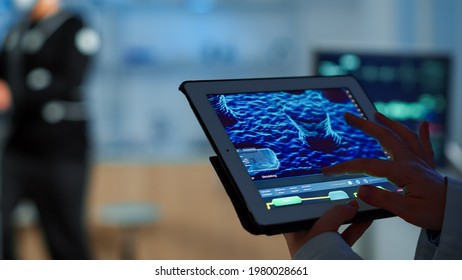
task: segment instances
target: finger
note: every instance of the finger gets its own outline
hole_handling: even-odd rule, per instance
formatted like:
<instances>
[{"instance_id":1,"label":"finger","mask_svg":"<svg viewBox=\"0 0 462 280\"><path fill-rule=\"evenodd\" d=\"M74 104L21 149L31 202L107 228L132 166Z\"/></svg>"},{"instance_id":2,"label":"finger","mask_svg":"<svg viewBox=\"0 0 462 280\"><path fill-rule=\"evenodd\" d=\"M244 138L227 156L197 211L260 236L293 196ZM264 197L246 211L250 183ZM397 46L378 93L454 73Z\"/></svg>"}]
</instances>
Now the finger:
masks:
<instances>
[{"instance_id":1,"label":"finger","mask_svg":"<svg viewBox=\"0 0 462 280\"><path fill-rule=\"evenodd\" d=\"M420 157L423 157L422 145L418 137L415 132L410 129L406 126L398 122L392 120L388 118L382 114L377 112L375 115L376 120L377 120L384 125L394 132L407 146L413 153Z\"/></svg>"},{"instance_id":2,"label":"finger","mask_svg":"<svg viewBox=\"0 0 462 280\"><path fill-rule=\"evenodd\" d=\"M372 176L381 177L387 177L392 174L396 176L396 166L400 164L391 161L374 158L358 158L360 159L355 159L336 164L328 167L323 167L322 172L326 175L356 174L367 174ZM402 174L401 172L398 174Z\"/></svg>"},{"instance_id":3,"label":"finger","mask_svg":"<svg viewBox=\"0 0 462 280\"><path fill-rule=\"evenodd\" d=\"M414 211L410 208L411 206L409 200L411 198L392 192L380 189L373 186L361 186L358 191L358 195L359 199L372 206L386 210L394 214L403 218L408 216Z\"/></svg>"},{"instance_id":4,"label":"finger","mask_svg":"<svg viewBox=\"0 0 462 280\"><path fill-rule=\"evenodd\" d=\"M350 203L343 205L337 205L332 208L322 215L320 219L314 224L311 230L312 234L316 234L333 231L337 232L340 226L347 221L352 219L357 212L358 208L358 205L356 201L351 201Z\"/></svg>"},{"instance_id":5,"label":"finger","mask_svg":"<svg viewBox=\"0 0 462 280\"><path fill-rule=\"evenodd\" d=\"M370 226L372 224L372 220L368 221L359 223L354 223L349 226L345 229L341 235L345 242L351 246L353 246L355 243L364 233Z\"/></svg>"},{"instance_id":6,"label":"finger","mask_svg":"<svg viewBox=\"0 0 462 280\"><path fill-rule=\"evenodd\" d=\"M348 204L344 205L339 205L335 206L322 215L321 218L316 221L311 229L307 232L305 231L292 233L288 233L284 234L291 256L293 256L300 247L308 241L320 234L327 232L338 232L339 227L347 221L353 218L356 213L358 209L358 205L356 201L353 201Z\"/></svg>"},{"instance_id":7,"label":"finger","mask_svg":"<svg viewBox=\"0 0 462 280\"><path fill-rule=\"evenodd\" d=\"M331 175L358 174L364 174L377 177L387 178L391 182L398 186L403 186L409 184L409 178L401 174L405 174L410 173L410 166L404 162L395 162L387 160L383 160L374 158L360 158L326 167L322 169L323 174L328 176Z\"/></svg>"},{"instance_id":8,"label":"finger","mask_svg":"<svg viewBox=\"0 0 462 280\"><path fill-rule=\"evenodd\" d=\"M420 140L422 144L423 156L423 158L427 164L429 164L430 167L434 169L435 167L434 155L434 151L430 140L429 121L425 121L420 125L419 130L419 134Z\"/></svg>"},{"instance_id":9,"label":"finger","mask_svg":"<svg viewBox=\"0 0 462 280\"><path fill-rule=\"evenodd\" d=\"M398 154L402 154L403 150L407 149L407 148L398 137L395 133L386 127L374 122L360 118L354 115L349 113L345 113L345 120L349 125L361 130L368 135L374 137L380 143L383 148L392 154L392 156Z\"/></svg>"}]
</instances>

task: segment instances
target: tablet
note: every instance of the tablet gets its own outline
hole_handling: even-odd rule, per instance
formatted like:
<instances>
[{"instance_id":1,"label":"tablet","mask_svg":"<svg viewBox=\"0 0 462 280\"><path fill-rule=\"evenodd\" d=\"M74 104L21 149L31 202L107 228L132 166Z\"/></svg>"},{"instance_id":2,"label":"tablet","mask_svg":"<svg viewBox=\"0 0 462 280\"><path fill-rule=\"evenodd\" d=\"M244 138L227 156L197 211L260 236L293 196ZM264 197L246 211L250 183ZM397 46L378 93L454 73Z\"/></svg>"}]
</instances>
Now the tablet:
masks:
<instances>
[{"instance_id":1,"label":"tablet","mask_svg":"<svg viewBox=\"0 0 462 280\"><path fill-rule=\"evenodd\" d=\"M359 186L365 184L372 185L394 192L401 190L385 179L363 175L324 176L321 171L323 167L358 158L373 158L388 159L388 155L375 139L346 124L343 113L348 112L366 119L372 119L376 109L353 76L332 77L298 77L219 80L185 81L180 86L214 150L217 155L211 156L211 161L233 204L243 226L251 233L268 235L307 229L326 211L337 204L344 204L356 197ZM358 213L351 222L390 217L390 213L358 201L360 206Z\"/></svg>"}]
</instances>

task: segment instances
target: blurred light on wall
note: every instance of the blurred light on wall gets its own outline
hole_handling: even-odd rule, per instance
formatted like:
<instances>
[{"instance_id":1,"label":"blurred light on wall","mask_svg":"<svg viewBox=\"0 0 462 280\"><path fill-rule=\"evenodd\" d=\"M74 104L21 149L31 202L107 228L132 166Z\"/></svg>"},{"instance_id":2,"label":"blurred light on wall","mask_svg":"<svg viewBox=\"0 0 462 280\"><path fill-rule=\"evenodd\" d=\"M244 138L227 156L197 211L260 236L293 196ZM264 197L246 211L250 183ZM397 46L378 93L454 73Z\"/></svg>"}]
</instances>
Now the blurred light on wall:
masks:
<instances>
[{"instance_id":1,"label":"blurred light on wall","mask_svg":"<svg viewBox=\"0 0 462 280\"><path fill-rule=\"evenodd\" d=\"M12 1L0 1L0 13L5 13L10 11L12 7L11 2Z\"/></svg>"}]
</instances>

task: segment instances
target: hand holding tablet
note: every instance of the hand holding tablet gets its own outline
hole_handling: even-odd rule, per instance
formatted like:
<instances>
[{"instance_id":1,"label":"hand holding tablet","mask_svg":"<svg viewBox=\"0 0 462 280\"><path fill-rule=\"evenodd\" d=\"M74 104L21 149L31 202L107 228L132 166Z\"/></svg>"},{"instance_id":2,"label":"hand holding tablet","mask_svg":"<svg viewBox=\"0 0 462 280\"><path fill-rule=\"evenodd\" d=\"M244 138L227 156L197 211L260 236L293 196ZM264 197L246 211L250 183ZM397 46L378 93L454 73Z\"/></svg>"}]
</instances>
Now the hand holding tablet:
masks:
<instances>
[{"instance_id":1,"label":"hand holding tablet","mask_svg":"<svg viewBox=\"0 0 462 280\"><path fill-rule=\"evenodd\" d=\"M375 123L357 118L350 115L345 116L350 125L357 127L378 139L382 146L392 155L392 161L383 161L375 159L357 159L323 169L324 174L351 174L364 173L374 176L384 177L403 189L404 196L391 192L385 192L374 187L364 186L359 189L358 195L361 200L373 206L385 209L399 216L411 224L430 230L440 231L442 226L446 194L445 180L443 176L435 171L435 166L432 147L430 143L428 121L421 124L418 135L400 123L391 120L377 112L376 118L379 123Z\"/></svg>"},{"instance_id":2,"label":"hand holding tablet","mask_svg":"<svg viewBox=\"0 0 462 280\"><path fill-rule=\"evenodd\" d=\"M359 185L367 184L393 192L402 190L384 178L363 174L328 176L321 173L324 167L365 157L387 162L389 156L375 139L345 122L344 115L350 113L361 119L373 119L376 110L355 79L349 76L336 77L305 77L208 81L187 81L180 86L180 90L185 94L189 102L217 155L212 162L232 201L244 227L254 234L273 234L309 228L318 218L335 205L344 204L356 198ZM363 221L390 216L388 212L360 202L358 213L348 222Z\"/></svg>"},{"instance_id":3,"label":"hand holding tablet","mask_svg":"<svg viewBox=\"0 0 462 280\"><path fill-rule=\"evenodd\" d=\"M418 135L404 126L377 113L376 118L379 123L375 123L346 114L346 119L349 124L359 128L378 139L382 146L387 148L392 157L392 161L383 161L371 158L357 159L322 169L325 174L343 174L366 173L370 175L385 177L400 186L404 189L404 196L391 192L382 190L373 186L361 186L358 191L358 197L363 201L371 205L388 210L414 225L439 233L442 229L446 201L447 182L441 175L434 170L433 150L430 142L428 122L422 123ZM326 212L313 226L309 231L284 234L292 257L306 243L316 236L328 232L337 232L340 225L356 214L357 206L349 204L339 205ZM350 247L364 232L368 227L370 223L353 223L340 235Z\"/></svg>"}]
</instances>

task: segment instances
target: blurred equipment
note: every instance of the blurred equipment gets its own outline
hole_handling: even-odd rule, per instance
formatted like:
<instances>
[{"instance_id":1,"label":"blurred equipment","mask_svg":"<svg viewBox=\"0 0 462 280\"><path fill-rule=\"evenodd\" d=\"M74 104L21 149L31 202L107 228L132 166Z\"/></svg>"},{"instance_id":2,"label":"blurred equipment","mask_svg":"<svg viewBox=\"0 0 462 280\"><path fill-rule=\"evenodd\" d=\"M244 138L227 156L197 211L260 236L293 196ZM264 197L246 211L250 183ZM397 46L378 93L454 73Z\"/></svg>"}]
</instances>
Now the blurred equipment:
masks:
<instances>
[{"instance_id":1,"label":"blurred equipment","mask_svg":"<svg viewBox=\"0 0 462 280\"><path fill-rule=\"evenodd\" d=\"M444 154L447 131L447 111L449 99L449 83L451 72L451 63L450 57L444 54L426 53L400 53L331 49L314 51L314 70L317 75L327 76L351 74L357 78L375 105L378 111L395 120L402 122L415 131L421 122L427 119L430 123L431 138L435 153L435 159L438 166L444 166L446 161Z\"/></svg>"}]
</instances>

